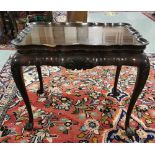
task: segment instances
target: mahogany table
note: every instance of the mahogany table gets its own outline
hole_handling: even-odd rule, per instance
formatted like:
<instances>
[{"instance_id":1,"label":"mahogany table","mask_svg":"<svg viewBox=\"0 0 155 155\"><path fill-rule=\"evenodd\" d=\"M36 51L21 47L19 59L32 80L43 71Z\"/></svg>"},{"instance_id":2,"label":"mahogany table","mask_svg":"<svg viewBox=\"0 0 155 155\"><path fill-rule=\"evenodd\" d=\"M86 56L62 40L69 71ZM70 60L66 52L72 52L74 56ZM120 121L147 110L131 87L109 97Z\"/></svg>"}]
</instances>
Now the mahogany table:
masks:
<instances>
[{"instance_id":1,"label":"mahogany table","mask_svg":"<svg viewBox=\"0 0 155 155\"><path fill-rule=\"evenodd\" d=\"M11 66L12 74L17 87L22 96L27 108L29 116L29 120L25 127L28 131L33 129L33 115L30 102L27 93L23 78L22 66L26 66L35 65L37 68L40 84L40 88L37 93L43 93L43 85L40 65L63 66L69 69L85 69L92 68L96 66L106 66L113 65L117 66L114 87L113 91L113 95L117 96L119 94L117 90L117 84L120 72L122 65L133 66L137 66L137 76L135 85L128 108L126 117L125 128L127 135L131 137L134 133L130 127L129 122L132 111L137 99L141 92L145 84L149 74L150 67L149 58L145 55L144 50L148 43L130 24L124 23L30 23L23 31L18 34L17 38L12 41L16 48L18 50L12 59Z\"/></svg>"}]
</instances>

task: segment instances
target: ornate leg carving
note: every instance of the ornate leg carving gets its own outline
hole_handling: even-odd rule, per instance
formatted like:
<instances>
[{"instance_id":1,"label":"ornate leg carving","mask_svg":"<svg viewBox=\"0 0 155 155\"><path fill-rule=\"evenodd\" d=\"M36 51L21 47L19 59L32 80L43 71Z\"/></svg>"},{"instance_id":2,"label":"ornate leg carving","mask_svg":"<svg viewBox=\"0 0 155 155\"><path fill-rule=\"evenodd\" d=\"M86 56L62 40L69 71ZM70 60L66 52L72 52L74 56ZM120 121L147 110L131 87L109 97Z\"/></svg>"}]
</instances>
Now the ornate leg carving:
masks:
<instances>
[{"instance_id":1,"label":"ornate leg carving","mask_svg":"<svg viewBox=\"0 0 155 155\"><path fill-rule=\"evenodd\" d=\"M133 134L134 136L134 131L129 127L129 123L132 111L135 104L137 100L137 99L145 85L147 79L149 74L150 66L148 58L146 57L145 59L141 60L143 62L138 66L137 71L137 76L134 91L133 89L133 93L131 97L131 98L127 112L125 126L126 133L128 136L128 137L132 139Z\"/></svg>"},{"instance_id":2,"label":"ornate leg carving","mask_svg":"<svg viewBox=\"0 0 155 155\"><path fill-rule=\"evenodd\" d=\"M25 102L29 117L29 122L25 125L25 129L28 130L32 130L33 128L33 115L30 102L27 94L26 88L24 82L22 68L22 66L16 65L15 66L12 62L11 67L12 75L18 89L21 94L21 95L23 98L24 102Z\"/></svg>"},{"instance_id":3,"label":"ornate leg carving","mask_svg":"<svg viewBox=\"0 0 155 155\"><path fill-rule=\"evenodd\" d=\"M117 91L117 87L119 76L121 69L122 66L117 66L116 74L115 79L113 91L113 95L115 96L119 96L119 92Z\"/></svg>"},{"instance_id":4,"label":"ornate leg carving","mask_svg":"<svg viewBox=\"0 0 155 155\"><path fill-rule=\"evenodd\" d=\"M42 94L44 91L43 86L43 82L41 70L41 66L38 65L36 66L37 70L40 83L40 88L37 92L38 94Z\"/></svg>"}]
</instances>

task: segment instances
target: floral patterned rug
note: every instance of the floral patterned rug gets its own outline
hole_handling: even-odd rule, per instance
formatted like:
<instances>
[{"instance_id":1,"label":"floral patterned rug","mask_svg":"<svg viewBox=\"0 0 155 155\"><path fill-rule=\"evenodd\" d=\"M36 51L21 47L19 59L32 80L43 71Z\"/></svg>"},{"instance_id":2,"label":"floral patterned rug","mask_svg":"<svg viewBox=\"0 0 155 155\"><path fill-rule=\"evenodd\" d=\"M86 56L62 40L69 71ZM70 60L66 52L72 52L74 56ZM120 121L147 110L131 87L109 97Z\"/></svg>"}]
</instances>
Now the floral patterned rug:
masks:
<instances>
[{"instance_id":1,"label":"floral patterned rug","mask_svg":"<svg viewBox=\"0 0 155 155\"><path fill-rule=\"evenodd\" d=\"M44 142L57 143L131 143L135 142L142 143L146 142L151 143L155 143L155 58L150 58L151 66L150 74L145 87L138 99L132 114L131 123L132 128L135 130L135 135L132 140L125 135L124 124L127 108L134 85L136 76L136 68L124 66L121 72L118 87L120 94L118 97L114 98L111 94L113 87L115 73L116 69L115 66L105 67L98 66L92 69L82 70L69 70L58 66L52 67L42 66L42 70L44 79L44 83L45 93L41 95L37 95L37 91L39 86L38 75L34 66L24 68L24 75L29 97L31 101L34 117L34 131L25 131L24 126L28 119L27 109L25 109L25 105L15 85L10 72L10 59L6 64L0 74L0 142L19 143L40 143Z\"/></svg>"}]
</instances>

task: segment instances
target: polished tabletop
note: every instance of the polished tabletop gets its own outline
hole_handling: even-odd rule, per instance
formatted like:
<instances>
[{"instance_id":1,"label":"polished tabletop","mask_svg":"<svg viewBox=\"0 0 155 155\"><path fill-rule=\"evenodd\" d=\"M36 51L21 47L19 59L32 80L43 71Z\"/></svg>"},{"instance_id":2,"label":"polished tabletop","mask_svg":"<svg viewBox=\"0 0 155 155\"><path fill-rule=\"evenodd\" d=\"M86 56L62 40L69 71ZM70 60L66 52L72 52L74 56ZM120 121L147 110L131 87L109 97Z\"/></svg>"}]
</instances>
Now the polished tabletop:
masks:
<instances>
[{"instance_id":1,"label":"polished tabletop","mask_svg":"<svg viewBox=\"0 0 155 155\"><path fill-rule=\"evenodd\" d=\"M147 41L143 38L141 37L139 33L128 24L124 23L30 23L29 26L24 29L12 43L17 46L30 45L45 45L53 47L61 45L65 46L70 45L98 45L102 46L119 45L132 45L139 46L146 45Z\"/></svg>"}]
</instances>

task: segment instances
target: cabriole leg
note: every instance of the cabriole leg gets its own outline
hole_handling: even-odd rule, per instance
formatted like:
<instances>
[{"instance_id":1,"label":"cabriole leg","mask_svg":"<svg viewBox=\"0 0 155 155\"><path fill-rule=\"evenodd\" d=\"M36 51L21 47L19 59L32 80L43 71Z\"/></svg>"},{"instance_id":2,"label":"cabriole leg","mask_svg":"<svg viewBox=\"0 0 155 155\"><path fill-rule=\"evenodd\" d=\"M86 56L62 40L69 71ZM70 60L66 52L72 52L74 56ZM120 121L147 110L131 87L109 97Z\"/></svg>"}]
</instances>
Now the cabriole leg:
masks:
<instances>
[{"instance_id":1,"label":"cabriole leg","mask_svg":"<svg viewBox=\"0 0 155 155\"><path fill-rule=\"evenodd\" d=\"M117 68L115 78L114 86L113 91L113 95L115 96L119 96L119 92L117 90L117 86L120 73L121 69L121 66L117 66Z\"/></svg>"},{"instance_id":2,"label":"cabriole leg","mask_svg":"<svg viewBox=\"0 0 155 155\"><path fill-rule=\"evenodd\" d=\"M41 66L37 65L36 68L37 68L38 76L40 83L40 88L37 92L38 94L42 94L44 91L43 86L43 82L41 70Z\"/></svg>"},{"instance_id":3,"label":"cabriole leg","mask_svg":"<svg viewBox=\"0 0 155 155\"><path fill-rule=\"evenodd\" d=\"M13 78L20 93L24 101L28 112L29 118L29 120L27 124L25 125L25 129L28 130L32 130L33 128L33 115L30 102L28 96L25 85L23 75L22 66L11 64L11 70Z\"/></svg>"},{"instance_id":4,"label":"cabriole leg","mask_svg":"<svg viewBox=\"0 0 155 155\"><path fill-rule=\"evenodd\" d=\"M147 57L143 60L142 64L139 65L137 69L137 76L135 85L132 96L131 97L131 98L127 112L125 126L126 133L130 139L131 137L132 139L133 134L134 136L134 131L129 127L129 123L132 111L135 104L141 92L144 87L149 74L150 66L148 58Z\"/></svg>"}]
</instances>

